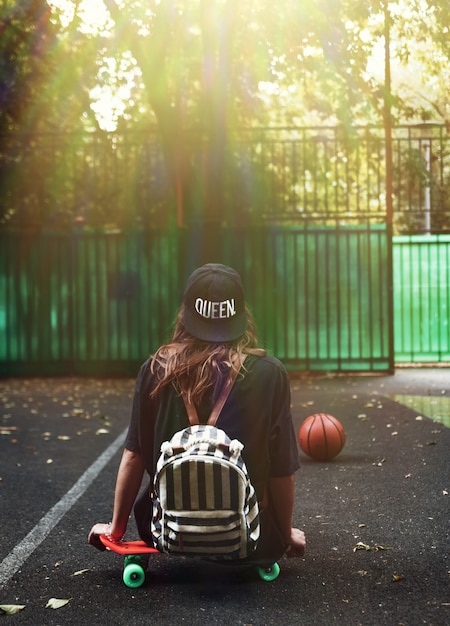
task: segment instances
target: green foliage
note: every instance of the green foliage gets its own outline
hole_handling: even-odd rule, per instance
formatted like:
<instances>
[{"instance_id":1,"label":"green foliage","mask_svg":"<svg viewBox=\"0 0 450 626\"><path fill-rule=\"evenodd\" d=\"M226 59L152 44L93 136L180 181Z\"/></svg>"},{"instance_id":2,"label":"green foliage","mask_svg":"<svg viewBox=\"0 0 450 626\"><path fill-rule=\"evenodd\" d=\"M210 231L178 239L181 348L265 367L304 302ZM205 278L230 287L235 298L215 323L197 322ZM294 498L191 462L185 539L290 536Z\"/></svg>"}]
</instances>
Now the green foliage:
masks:
<instances>
[{"instance_id":1,"label":"green foliage","mask_svg":"<svg viewBox=\"0 0 450 626\"><path fill-rule=\"evenodd\" d=\"M49 19L50 15L50 9L46 2L42 1L16 3L11 0L5 0L0 9L0 129L1 133L13 128L17 128L23 119L25 110L32 108L35 94L35 87L49 79L49 73L46 64L48 53L55 35Z\"/></svg>"},{"instance_id":2,"label":"green foliage","mask_svg":"<svg viewBox=\"0 0 450 626\"><path fill-rule=\"evenodd\" d=\"M233 0L103 0L107 8L103 22L89 25L85 8L94 8L89 2L65 0L4 1L0 11L0 221L65 226L76 223L97 226L174 223L184 226L201 219L221 223L267 218L289 220L313 215L378 214L382 209L383 156L380 146L368 139L363 154L354 125L383 123L385 0L281 0L250 0L244 3ZM427 120L450 121L450 105L448 92L450 47L446 0L396 0L387 4L391 16L392 112L395 123ZM336 127L336 139L296 137L292 130L261 141L250 135L256 127L299 127L325 125ZM435 197L446 206L448 179L446 172L430 182Z\"/></svg>"},{"instance_id":3,"label":"green foliage","mask_svg":"<svg viewBox=\"0 0 450 626\"><path fill-rule=\"evenodd\" d=\"M73 8L68 16L44 0L17 3L12 0L4 0L0 13L0 41L1 119L29 121L30 109L37 108L34 115L44 125L43 109L51 110L54 128L94 127L97 122L91 108L103 87L115 96L128 84L130 96L112 115L116 124L140 126L158 123L162 129L202 127L222 121L229 127L270 124L376 123L381 121L381 93L383 85L383 0L284 0L278 3L262 0L239 3L235 0L104 0L111 17L102 24L87 28L81 2L54 0L58 6ZM402 66L410 62L413 71L418 63L438 82L450 56L450 33L446 23L448 4L446 0L398 0L390 3L393 74L402 74ZM434 116L440 111L440 122L448 118L441 90L428 92L422 102L423 115ZM396 102L396 120L405 122L413 112L406 93L401 87ZM396 86L403 81L394 77Z\"/></svg>"},{"instance_id":4,"label":"green foliage","mask_svg":"<svg viewBox=\"0 0 450 626\"><path fill-rule=\"evenodd\" d=\"M2 148L0 152L0 199L1 213L7 214L13 201L14 193L18 185L17 178L18 166L23 158L23 152L15 140L15 135L19 130L24 133L33 132L36 128L37 113L40 106L40 87L50 79L49 65L49 53L55 34L50 21L50 10L46 2L40 1L29 3L6 0L0 8L0 139Z\"/></svg>"}]
</instances>

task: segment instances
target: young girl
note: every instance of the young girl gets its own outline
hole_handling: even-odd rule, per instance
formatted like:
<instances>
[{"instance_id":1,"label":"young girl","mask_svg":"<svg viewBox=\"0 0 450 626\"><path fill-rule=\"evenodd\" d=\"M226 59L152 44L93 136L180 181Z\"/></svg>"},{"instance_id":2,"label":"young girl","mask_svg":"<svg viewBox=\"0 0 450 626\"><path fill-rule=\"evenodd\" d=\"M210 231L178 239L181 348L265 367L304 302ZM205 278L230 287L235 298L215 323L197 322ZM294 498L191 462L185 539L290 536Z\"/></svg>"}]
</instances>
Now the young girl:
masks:
<instances>
[{"instance_id":1,"label":"young girl","mask_svg":"<svg viewBox=\"0 0 450 626\"><path fill-rule=\"evenodd\" d=\"M260 504L261 537L251 562L274 562L282 556L303 556L305 548L305 534L292 525L294 501L294 474L299 466L297 445L290 409L290 387L286 370L278 359L269 356L258 347L254 322L246 304L240 276L231 268L220 264L207 264L195 270L188 280L171 343L162 346L142 366L137 380L130 424L117 477L112 522L94 524L87 541L99 549L104 549L98 535L105 534L118 542L124 536L133 504L139 535L151 545L150 523L152 511L150 493L161 444L189 424L183 396L196 407L200 422L205 424L223 386L230 380L230 373L233 369L239 372L216 424L232 439L237 439L244 444L243 457ZM150 476L150 485L137 497L145 471Z\"/></svg>"}]
</instances>

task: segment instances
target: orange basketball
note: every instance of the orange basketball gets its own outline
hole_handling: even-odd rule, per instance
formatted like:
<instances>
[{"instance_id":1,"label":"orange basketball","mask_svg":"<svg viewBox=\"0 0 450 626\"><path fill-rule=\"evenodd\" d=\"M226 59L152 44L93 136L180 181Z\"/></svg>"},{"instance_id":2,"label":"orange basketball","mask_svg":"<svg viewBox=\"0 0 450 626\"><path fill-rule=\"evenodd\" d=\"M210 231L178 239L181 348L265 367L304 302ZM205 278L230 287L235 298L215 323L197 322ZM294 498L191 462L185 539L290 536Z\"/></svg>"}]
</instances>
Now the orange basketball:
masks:
<instances>
[{"instance_id":1,"label":"orange basketball","mask_svg":"<svg viewBox=\"0 0 450 626\"><path fill-rule=\"evenodd\" d=\"M334 458L341 451L344 446L345 440L345 432L343 426L336 418L331 415L323 413L318 413L307 417L301 425L298 432L298 438L300 446L303 452L315 460L320 461L328 461Z\"/></svg>"}]
</instances>

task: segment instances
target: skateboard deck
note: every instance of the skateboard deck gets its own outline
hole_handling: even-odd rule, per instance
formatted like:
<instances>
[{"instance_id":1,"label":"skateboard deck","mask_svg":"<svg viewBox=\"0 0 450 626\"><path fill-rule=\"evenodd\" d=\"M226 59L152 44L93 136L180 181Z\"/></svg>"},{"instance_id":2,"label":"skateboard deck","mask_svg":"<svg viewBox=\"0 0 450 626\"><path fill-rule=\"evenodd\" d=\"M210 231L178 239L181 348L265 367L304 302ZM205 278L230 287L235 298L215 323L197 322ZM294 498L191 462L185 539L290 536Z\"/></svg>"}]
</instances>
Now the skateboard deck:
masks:
<instances>
[{"instance_id":1,"label":"skateboard deck","mask_svg":"<svg viewBox=\"0 0 450 626\"><path fill-rule=\"evenodd\" d=\"M153 547L149 546L143 540L114 542L105 535L100 535L100 540L107 549L111 551L124 556L123 577L123 581L128 588L137 588L143 585L145 581L147 563L148 559L147 555L154 554L161 554L161 552ZM256 570L260 578L265 581L273 581L278 577L280 570L278 563L274 563L267 567L256 566Z\"/></svg>"},{"instance_id":2,"label":"skateboard deck","mask_svg":"<svg viewBox=\"0 0 450 626\"><path fill-rule=\"evenodd\" d=\"M114 542L104 535L100 536L101 541L106 548L121 555L135 555L159 553L159 551L153 547L149 546L143 540L131 541L126 541Z\"/></svg>"}]
</instances>

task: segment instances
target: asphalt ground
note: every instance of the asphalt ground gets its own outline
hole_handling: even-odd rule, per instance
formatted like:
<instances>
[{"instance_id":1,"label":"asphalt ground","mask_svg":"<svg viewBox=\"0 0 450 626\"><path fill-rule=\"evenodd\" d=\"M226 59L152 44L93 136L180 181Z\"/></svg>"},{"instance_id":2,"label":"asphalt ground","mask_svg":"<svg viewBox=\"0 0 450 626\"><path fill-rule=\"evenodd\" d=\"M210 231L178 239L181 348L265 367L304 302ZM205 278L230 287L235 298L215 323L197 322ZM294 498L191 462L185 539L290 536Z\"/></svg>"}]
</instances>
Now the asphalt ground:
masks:
<instances>
[{"instance_id":1,"label":"asphalt ground","mask_svg":"<svg viewBox=\"0 0 450 626\"><path fill-rule=\"evenodd\" d=\"M446 625L450 623L449 501L450 483L450 369L444 369L398 370L395 376L313 377L292 379L292 403L296 430L308 414L327 411L343 422L347 439L343 451L331 462L314 462L301 452L302 467L297 475L295 522L307 535L307 553L303 559L282 559L280 577L272 583L262 582L253 570L219 566L158 555L152 559L144 587L133 590L122 585L122 557L111 553L101 553L86 544L86 536L94 521L110 521L115 477L130 411L134 381L129 379L2 379L0 383L0 605L17 605L25 607L13 615L0 613L0 623L50 625L113 624L264 625ZM45 608L51 598L70 601L60 608ZM134 523L130 523L127 538L134 538Z\"/></svg>"}]
</instances>

